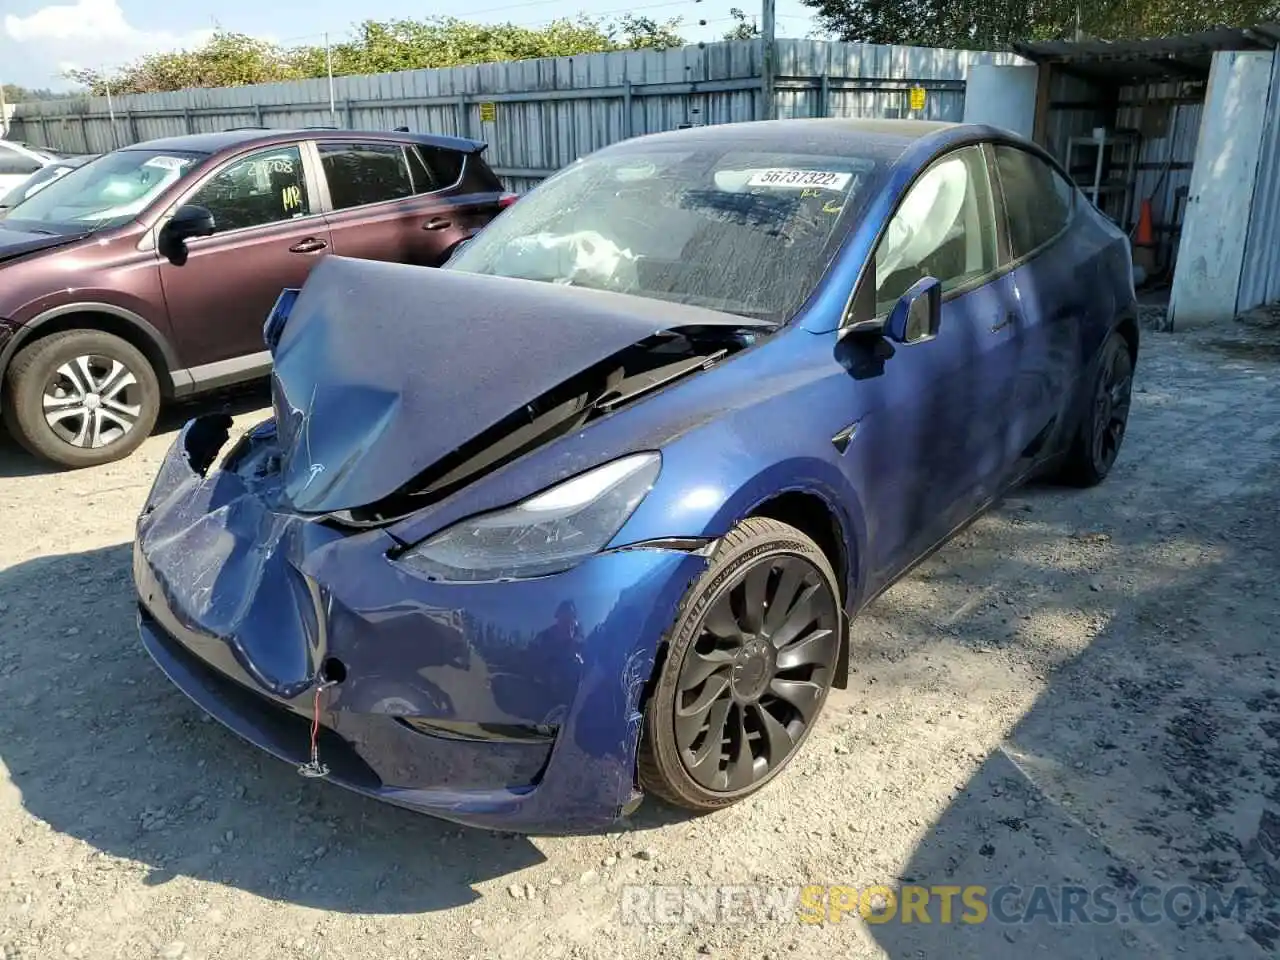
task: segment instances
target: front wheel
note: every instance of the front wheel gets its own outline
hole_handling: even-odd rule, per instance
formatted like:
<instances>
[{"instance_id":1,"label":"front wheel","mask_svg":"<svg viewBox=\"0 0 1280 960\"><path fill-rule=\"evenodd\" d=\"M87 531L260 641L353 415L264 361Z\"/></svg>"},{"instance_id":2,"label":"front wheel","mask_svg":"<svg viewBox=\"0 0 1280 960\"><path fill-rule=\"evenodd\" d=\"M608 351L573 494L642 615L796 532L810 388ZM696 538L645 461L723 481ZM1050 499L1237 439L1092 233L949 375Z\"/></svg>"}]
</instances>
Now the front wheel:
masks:
<instances>
[{"instance_id":1,"label":"front wheel","mask_svg":"<svg viewBox=\"0 0 1280 960\"><path fill-rule=\"evenodd\" d=\"M829 561L815 542L797 529L773 520L755 517L742 522L722 539L709 567L688 592L669 638L667 655L645 713L638 760L640 787L675 805L697 811L715 810L753 794L776 776L798 752L818 718L834 678L841 641L840 588Z\"/></svg>"},{"instance_id":2,"label":"front wheel","mask_svg":"<svg viewBox=\"0 0 1280 960\"><path fill-rule=\"evenodd\" d=\"M135 450L151 432L157 418L161 397L157 376L147 358L132 345L115 336L97 330L71 330L40 339L19 352L7 372L4 418L11 435L32 453L64 466L76 468L98 465L123 458Z\"/></svg>"}]
</instances>

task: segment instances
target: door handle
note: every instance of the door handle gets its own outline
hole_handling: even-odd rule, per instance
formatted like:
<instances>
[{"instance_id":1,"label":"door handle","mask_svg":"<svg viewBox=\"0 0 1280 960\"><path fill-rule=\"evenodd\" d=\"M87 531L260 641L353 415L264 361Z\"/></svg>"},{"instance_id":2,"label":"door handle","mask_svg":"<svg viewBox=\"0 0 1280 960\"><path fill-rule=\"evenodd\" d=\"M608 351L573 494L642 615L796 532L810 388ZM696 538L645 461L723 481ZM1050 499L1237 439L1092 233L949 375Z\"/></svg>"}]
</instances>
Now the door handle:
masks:
<instances>
[{"instance_id":1,"label":"door handle","mask_svg":"<svg viewBox=\"0 0 1280 960\"><path fill-rule=\"evenodd\" d=\"M1017 319L1017 315L1015 311L1009 310L1000 321L993 325L990 329L992 333L998 332L1004 328L1015 323Z\"/></svg>"},{"instance_id":2,"label":"door handle","mask_svg":"<svg viewBox=\"0 0 1280 960\"><path fill-rule=\"evenodd\" d=\"M431 231L445 229L452 225L449 219L442 217L433 217L425 222L421 229Z\"/></svg>"},{"instance_id":3,"label":"door handle","mask_svg":"<svg viewBox=\"0 0 1280 960\"><path fill-rule=\"evenodd\" d=\"M306 238L293 245L289 248L290 252L301 253L313 253L327 248L327 242L323 240L315 238Z\"/></svg>"}]
</instances>

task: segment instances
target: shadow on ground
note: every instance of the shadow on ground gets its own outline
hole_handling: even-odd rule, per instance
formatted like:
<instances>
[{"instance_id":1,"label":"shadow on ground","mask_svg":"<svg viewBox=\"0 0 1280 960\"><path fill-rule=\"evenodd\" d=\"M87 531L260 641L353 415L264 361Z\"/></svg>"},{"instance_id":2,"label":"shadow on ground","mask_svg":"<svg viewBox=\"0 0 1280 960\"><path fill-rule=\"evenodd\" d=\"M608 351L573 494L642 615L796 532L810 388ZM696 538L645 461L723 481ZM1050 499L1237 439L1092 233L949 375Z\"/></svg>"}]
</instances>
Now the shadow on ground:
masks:
<instances>
[{"instance_id":1,"label":"shadow on ground","mask_svg":"<svg viewBox=\"0 0 1280 960\"><path fill-rule=\"evenodd\" d=\"M1049 574L1047 595L1026 600L1037 621L1052 624L1056 599L1085 582L1099 614L1100 628L1085 648L1046 671L1047 688L998 748L988 755L916 846L899 882L929 888L928 923L903 915L900 900L889 921L868 926L875 941L894 960L1052 956L1273 956L1280 947L1280 662L1274 647L1279 527L1268 495L1223 502L1221 512L1142 515L1116 504L1105 535L1075 531L1077 538L1102 537L1116 553L1105 577L1062 564ZM987 556L977 532L977 549L949 567L948 575L973 582L995 579L1014 585L1042 578L1019 568L1019 549L1003 539L1004 559ZM955 639L969 645L1037 644L1004 601L972 612L973 624ZM1028 490L1004 512L1054 510L1055 497ZM986 919L962 901L963 890L976 886L985 889ZM952 922L943 923L939 886L954 889ZM1064 541L1074 533L1050 517L1044 535ZM925 637L937 627L921 623L911 633Z\"/></svg>"},{"instance_id":2,"label":"shadow on ground","mask_svg":"<svg viewBox=\"0 0 1280 960\"><path fill-rule=\"evenodd\" d=\"M0 756L28 811L60 833L84 840L102 852L146 865L149 885L162 884L179 874L226 884L264 897L322 909L371 914L415 913L447 908L477 899L471 886L541 862L543 856L529 839L457 826L352 795L333 785L304 781L291 767L265 755L210 721L155 668L136 638L128 543L105 549L33 560L0 572L0 598L40 597L53 584L63 585L60 601L51 606L5 604L0 612ZM662 826L675 813L659 809L645 812L630 827L640 829Z\"/></svg>"}]
</instances>

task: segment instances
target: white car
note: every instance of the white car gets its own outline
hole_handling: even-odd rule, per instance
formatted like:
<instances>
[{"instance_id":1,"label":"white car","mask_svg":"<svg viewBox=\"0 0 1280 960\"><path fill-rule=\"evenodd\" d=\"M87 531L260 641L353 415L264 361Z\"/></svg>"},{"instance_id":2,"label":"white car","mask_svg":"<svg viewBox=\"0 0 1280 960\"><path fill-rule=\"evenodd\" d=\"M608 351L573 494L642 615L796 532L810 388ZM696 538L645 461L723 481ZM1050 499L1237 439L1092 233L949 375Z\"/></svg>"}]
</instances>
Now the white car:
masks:
<instances>
[{"instance_id":1,"label":"white car","mask_svg":"<svg viewBox=\"0 0 1280 960\"><path fill-rule=\"evenodd\" d=\"M32 174L58 159L54 153L11 141L0 140L0 200L11 190L25 182Z\"/></svg>"}]
</instances>

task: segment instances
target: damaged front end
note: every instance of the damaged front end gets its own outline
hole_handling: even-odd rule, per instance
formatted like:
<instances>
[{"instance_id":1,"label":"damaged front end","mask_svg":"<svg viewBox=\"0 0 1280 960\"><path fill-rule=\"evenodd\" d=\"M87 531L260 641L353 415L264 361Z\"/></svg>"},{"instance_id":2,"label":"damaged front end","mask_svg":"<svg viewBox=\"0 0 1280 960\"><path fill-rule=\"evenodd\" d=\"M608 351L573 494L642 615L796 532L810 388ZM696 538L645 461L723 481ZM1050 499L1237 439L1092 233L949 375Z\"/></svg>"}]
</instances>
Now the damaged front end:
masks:
<instances>
[{"instance_id":1,"label":"damaged front end","mask_svg":"<svg viewBox=\"0 0 1280 960\"><path fill-rule=\"evenodd\" d=\"M454 353L407 360L415 334L376 320L371 303L357 318L344 314L308 282L279 333L274 417L231 442L229 417L214 415L187 423L167 456L138 522L134 567L143 643L168 676L206 711L263 749L302 767L311 759L311 719L320 719L316 747L332 781L378 798L464 823L550 831L602 828L635 801L634 762L643 699L659 644L689 584L706 568L702 542L686 539L604 548L659 475L660 452L635 450L567 476L538 471L524 495L441 523L417 544L402 543L387 527L393 520L459 500L499 469L711 364L749 344L751 325L706 317L673 331L627 303L558 295L529 303L529 283L453 319L459 326L522 302L508 339L535 368L558 353L535 348L537 320L552 303L577 320L555 340L576 363L526 370L506 356L487 360L491 385L431 381L481 355L451 333L416 340L421 349L448 345ZM587 299L627 329L626 337L585 332ZM318 284L340 303L353 301L353 278L342 263ZM356 349L338 316L380 338L381 352ZM454 296L470 291L510 281L464 277ZM388 357L417 370L413 377L395 371Z\"/></svg>"}]
</instances>

